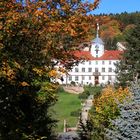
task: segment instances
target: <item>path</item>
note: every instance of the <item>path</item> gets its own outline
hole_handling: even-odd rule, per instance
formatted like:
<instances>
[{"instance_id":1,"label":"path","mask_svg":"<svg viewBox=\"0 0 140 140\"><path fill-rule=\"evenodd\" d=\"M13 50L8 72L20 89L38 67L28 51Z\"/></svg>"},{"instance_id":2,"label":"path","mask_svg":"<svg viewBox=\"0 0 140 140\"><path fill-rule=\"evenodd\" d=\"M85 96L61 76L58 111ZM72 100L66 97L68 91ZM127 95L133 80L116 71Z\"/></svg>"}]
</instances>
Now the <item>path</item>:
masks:
<instances>
[{"instance_id":1,"label":"path","mask_svg":"<svg viewBox=\"0 0 140 140\"><path fill-rule=\"evenodd\" d=\"M85 124L88 118L88 112L91 108L93 103L93 95L90 95L83 105L82 111L81 114L81 118L83 123Z\"/></svg>"}]
</instances>

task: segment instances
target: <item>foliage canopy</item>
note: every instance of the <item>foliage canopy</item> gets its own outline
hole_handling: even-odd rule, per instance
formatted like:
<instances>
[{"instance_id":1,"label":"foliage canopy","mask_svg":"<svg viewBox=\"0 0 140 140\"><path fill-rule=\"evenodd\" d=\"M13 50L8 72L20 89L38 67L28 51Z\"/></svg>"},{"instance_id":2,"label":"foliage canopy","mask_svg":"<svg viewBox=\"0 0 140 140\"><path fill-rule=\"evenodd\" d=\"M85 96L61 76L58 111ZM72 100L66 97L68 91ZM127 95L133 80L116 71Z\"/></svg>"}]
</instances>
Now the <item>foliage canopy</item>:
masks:
<instances>
[{"instance_id":1,"label":"foliage canopy","mask_svg":"<svg viewBox=\"0 0 140 140\"><path fill-rule=\"evenodd\" d=\"M13 0L3 0L0 2L1 8L1 16L0 26L1 32L0 36L1 40L0 47L0 112L2 113L0 117L0 135L1 139L39 139L53 139L53 135L52 128L55 122L48 113L48 108L57 101L55 91L58 86L50 82L50 77L54 76L53 67L59 62L63 63L64 67L70 68L74 61L74 55L68 53L78 47L80 42L87 40L90 22L91 17L86 14L98 6L99 0L95 0L94 3L84 3L80 0L75 0L69 1L65 0L55 1L42 1L32 2L27 0L25 6ZM49 74L53 72L53 75Z\"/></svg>"}]
</instances>

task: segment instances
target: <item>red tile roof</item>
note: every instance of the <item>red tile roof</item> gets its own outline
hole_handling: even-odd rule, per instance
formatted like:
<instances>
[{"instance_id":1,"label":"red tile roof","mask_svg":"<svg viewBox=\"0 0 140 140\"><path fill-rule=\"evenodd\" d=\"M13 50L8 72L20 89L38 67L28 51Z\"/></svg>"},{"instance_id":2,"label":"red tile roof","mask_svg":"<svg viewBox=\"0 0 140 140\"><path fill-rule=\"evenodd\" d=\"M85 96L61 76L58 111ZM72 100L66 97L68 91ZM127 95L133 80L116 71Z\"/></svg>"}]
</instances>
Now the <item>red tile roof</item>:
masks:
<instances>
[{"instance_id":1,"label":"red tile roof","mask_svg":"<svg viewBox=\"0 0 140 140\"><path fill-rule=\"evenodd\" d=\"M121 58L121 54L124 52L117 50L106 50L102 56L97 58L92 56L90 52L91 51L77 51L75 52L75 56L82 59L91 60L119 60Z\"/></svg>"}]
</instances>

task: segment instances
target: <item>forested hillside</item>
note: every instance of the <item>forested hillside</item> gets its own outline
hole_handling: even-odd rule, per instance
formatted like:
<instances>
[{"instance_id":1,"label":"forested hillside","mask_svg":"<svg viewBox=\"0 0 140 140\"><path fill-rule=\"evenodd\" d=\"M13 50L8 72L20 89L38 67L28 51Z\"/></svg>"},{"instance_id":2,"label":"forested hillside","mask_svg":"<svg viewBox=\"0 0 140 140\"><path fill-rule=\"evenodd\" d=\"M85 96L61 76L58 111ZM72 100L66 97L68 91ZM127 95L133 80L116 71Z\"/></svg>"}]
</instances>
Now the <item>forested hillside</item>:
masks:
<instances>
[{"instance_id":1,"label":"forested hillside","mask_svg":"<svg viewBox=\"0 0 140 140\"><path fill-rule=\"evenodd\" d=\"M138 24L140 21L140 12L129 13L125 12L120 14L109 15L113 18L114 18L123 23L124 27L125 27L131 24Z\"/></svg>"},{"instance_id":2,"label":"forested hillside","mask_svg":"<svg viewBox=\"0 0 140 140\"><path fill-rule=\"evenodd\" d=\"M105 43L105 48L108 49L116 49L116 43L119 42L126 42L125 37L130 31L130 29L134 28L139 22L140 24L140 12L131 13L123 12L125 13L117 14L113 14L105 15L107 14L102 14L95 16L97 17L96 21L99 22L100 26L100 36L103 40Z\"/></svg>"}]
</instances>

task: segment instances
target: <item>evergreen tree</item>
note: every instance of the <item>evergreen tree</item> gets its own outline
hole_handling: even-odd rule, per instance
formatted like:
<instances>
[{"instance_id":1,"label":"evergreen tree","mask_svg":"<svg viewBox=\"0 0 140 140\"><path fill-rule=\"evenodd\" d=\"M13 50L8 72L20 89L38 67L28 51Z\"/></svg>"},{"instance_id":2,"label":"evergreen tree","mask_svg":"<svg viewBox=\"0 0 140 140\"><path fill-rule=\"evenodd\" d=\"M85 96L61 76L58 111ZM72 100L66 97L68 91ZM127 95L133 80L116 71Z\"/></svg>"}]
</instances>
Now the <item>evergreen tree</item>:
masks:
<instances>
[{"instance_id":1,"label":"evergreen tree","mask_svg":"<svg viewBox=\"0 0 140 140\"><path fill-rule=\"evenodd\" d=\"M133 85L131 89L132 94L133 92L133 97L130 102L125 102L119 106L120 108L120 116L114 120L112 122L112 129L108 128L106 129L106 133L107 139L112 140L136 140L140 139L140 108L139 110L140 104L140 90L139 86Z\"/></svg>"},{"instance_id":2,"label":"evergreen tree","mask_svg":"<svg viewBox=\"0 0 140 140\"><path fill-rule=\"evenodd\" d=\"M137 12L131 13L124 12L120 14L110 15L113 19L115 18L116 19L122 23L122 27L125 27L130 24L138 24L139 22L140 16L140 12Z\"/></svg>"},{"instance_id":3,"label":"evergreen tree","mask_svg":"<svg viewBox=\"0 0 140 140\"><path fill-rule=\"evenodd\" d=\"M82 119L80 116L79 124L78 135L79 133L80 140L91 140L92 138L93 125L92 124L90 120L87 120L86 123L83 123Z\"/></svg>"},{"instance_id":4,"label":"evergreen tree","mask_svg":"<svg viewBox=\"0 0 140 140\"><path fill-rule=\"evenodd\" d=\"M135 28L129 31L126 36L127 45L126 49L123 54L122 56L122 60L117 64L117 68L116 73L117 71L118 77L119 85L124 86L128 85L131 81L133 81L137 82L140 77L140 59L139 55L140 49L140 24L138 24Z\"/></svg>"}]
</instances>

